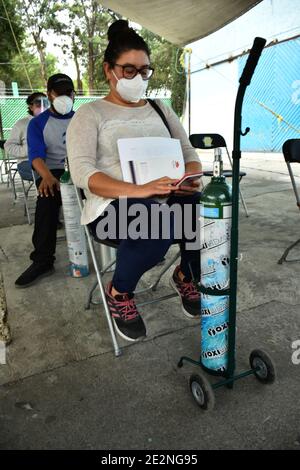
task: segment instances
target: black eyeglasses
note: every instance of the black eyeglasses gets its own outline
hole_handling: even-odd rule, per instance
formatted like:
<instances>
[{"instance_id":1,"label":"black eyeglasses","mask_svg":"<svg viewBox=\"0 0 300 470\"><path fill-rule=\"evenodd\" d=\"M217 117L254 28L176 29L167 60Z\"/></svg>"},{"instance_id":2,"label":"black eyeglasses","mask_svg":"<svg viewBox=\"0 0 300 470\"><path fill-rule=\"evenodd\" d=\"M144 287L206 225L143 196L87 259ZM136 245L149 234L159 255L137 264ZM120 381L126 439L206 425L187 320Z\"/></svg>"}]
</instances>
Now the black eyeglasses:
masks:
<instances>
[{"instance_id":1,"label":"black eyeglasses","mask_svg":"<svg viewBox=\"0 0 300 470\"><path fill-rule=\"evenodd\" d=\"M154 71L154 69L153 68L149 66L145 66L138 69L133 65L125 64L127 65L115 64L115 66L121 67L123 72L123 78L129 79L133 79L138 73L140 73L143 80L149 80L152 75Z\"/></svg>"}]
</instances>

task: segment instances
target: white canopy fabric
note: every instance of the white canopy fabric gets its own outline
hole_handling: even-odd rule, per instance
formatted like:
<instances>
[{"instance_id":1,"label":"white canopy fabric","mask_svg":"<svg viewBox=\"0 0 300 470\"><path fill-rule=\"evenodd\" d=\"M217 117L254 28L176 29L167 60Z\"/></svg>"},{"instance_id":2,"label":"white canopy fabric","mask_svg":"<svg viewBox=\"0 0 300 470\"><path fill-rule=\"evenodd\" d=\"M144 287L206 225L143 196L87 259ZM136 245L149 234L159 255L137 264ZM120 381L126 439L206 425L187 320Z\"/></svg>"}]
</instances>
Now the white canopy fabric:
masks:
<instances>
[{"instance_id":1,"label":"white canopy fabric","mask_svg":"<svg viewBox=\"0 0 300 470\"><path fill-rule=\"evenodd\" d=\"M224 26L240 16L260 2L262 0L98 0L101 4L137 23L177 45L185 45L208 35Z\"/></svg>"}]
</instances>

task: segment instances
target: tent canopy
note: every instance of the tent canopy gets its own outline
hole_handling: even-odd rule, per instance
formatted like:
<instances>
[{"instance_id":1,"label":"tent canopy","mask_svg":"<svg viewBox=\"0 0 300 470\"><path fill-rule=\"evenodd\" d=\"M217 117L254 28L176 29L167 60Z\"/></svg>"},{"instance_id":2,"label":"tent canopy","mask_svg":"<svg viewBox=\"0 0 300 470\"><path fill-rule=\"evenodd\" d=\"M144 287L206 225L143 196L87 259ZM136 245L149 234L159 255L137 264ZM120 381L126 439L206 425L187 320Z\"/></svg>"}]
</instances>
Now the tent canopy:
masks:
<instances>
[{"instance_id":1,"label":"tent canopy","mask_svg":"<svg viewBox=\"0 0 300 470\"><path fill-rule=\"evenodd\" d=\"M101 4L139 24L177 45L184 45L204 37L210 34L224 26L243 14L262 0L100 0Z\"/></svg>"}]
</instances>

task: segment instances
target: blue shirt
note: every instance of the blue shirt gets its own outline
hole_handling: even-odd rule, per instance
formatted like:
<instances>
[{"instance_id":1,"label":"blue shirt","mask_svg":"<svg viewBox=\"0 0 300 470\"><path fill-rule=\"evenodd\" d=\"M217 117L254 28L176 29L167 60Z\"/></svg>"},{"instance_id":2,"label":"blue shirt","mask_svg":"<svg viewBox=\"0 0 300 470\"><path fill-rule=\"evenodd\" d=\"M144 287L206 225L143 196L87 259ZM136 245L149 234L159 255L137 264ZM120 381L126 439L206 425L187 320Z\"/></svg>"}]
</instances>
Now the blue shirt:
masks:
<instances>
[{"instance_id":1,"label":"blue shirt","mask_svg":"<svg viewBox=\"0 0 300 470\"><path fill-rule=\"evenodd\" d=\"M53 113L48 109L32 119L29 123L27 132L28 157L31 164L34 159L38 158L42 158L49 169L63 169L66 156L66 130L74 114L74 110L65 115L58 115Z\"/></svg>"}]
</instances>

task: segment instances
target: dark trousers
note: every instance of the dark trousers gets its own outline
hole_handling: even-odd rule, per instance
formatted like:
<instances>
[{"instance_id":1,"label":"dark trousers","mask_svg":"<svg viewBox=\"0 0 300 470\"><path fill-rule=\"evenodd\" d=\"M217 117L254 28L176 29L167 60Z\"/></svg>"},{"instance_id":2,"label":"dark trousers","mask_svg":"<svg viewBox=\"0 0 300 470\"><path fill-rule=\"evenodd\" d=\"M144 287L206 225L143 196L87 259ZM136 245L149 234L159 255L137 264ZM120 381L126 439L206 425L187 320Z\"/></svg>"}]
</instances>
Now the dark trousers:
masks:
<instances>
[{"instance_id":1,"label":"dark trousers","mask_svg":"<svg viewBox=\"0 0 300 470\"><path fill-rule=\"evenodd\" d=\"M168 239L164 239L162 236L161 226L159 229L160 239L151 239L150 236L146 239L131 239L129 234L125 239L106 237L118 244L116 263L116 267L112 281L115 288L120 292L133 292L139 280L144 273L156 265L161 261L171 245L178 242L180 247L181 255L181 269L185 277L190 281L192 276L198 279L200 275L200 243L198 249L187 249L186 243L194 241L185 238L183 229L183 236L179 239L175 239L176 233L174 229L177 221L171 218L170 231L170 235ZM189 196L172 196L167 200L167 204L171 207L176 203L182 207L189 203L192 210L190 221L192 225L192 230L195 231L199 229L199 208L200 192ZM156 201L149 198L144 199L138 198L127 198L127 204L128 210L134 204L139 203L146 207L148 212L148 226L151 227L151 206L160 204ZM89 225L94 238L97 239L97 225L106 217L108 212L104 210L104 213ZM120 200L114 200L111 204L116 210L117 217L116 221L118 222L120 204ZM135 218L132 216L127 216L128 224ZM119 228L117 223L117 235L119 232ZM180 223L185 224L181 220Z\"/></svg>"},{"instance_id":2,"label":"dark trousers","mask_svg":"<svg viewBox=\"0 0 300 470\"><path fill-rule=\"evenodd\" d=\"M52 265L55 260L56 241L59 210L62 204L60 191L55 190L54 191L54 196L43 197L39 196L37 198L35 217L35 224L32 239L34 250L30 255L30 259L34 262L43 265ZM65 170L50 170L54 177L58 179L62 176ZM43 179L38 178L36 182L37 189Z\"/></svg>"}]
</instances>

